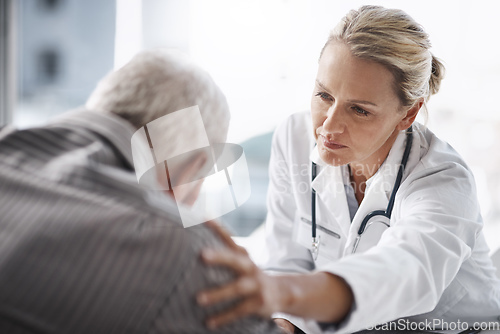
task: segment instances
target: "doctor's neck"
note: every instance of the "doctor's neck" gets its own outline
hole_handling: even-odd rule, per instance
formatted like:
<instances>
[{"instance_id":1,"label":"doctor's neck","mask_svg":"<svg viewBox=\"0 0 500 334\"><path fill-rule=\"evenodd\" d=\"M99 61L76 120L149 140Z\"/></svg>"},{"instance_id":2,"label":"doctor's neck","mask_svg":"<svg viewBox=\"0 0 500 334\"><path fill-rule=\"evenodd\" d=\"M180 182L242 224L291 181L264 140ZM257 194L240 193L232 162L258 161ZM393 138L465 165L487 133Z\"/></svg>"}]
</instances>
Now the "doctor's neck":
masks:
<instances>
[{"instance_id":1,"label":"doctor's neck","mask_svg":"<svg viewBox=\"0 0 500 334\"><path fill-rule=\"evenodd\" d=\"M383 145L378 150L362 161L353 161L348 163L351 185L353 188L359 205L363 199L366 187L366 181L375 175L386 159L397 137L397 132L395 131Z\"/></svg>"},{"instance_id":2,"label":"doctor's neck","mask_svg":"<svg viewBox=\"0 0 500 334\"><path fill-rule=\"evenodd\" d=\"M376 169L374 173L363 173L363 170L367 169L365 165L357 165L352 163L348 165L349 169L350 183L355 193L355 196L359 206L360 205L364 197L365 192L366 188L366 182L371 176L375 174L376 170L381 166L377 166L379 167L374 166ZM365 175L370 175L368 177Z\"/></svg>"},{"instance_id":3,"label":"doctor's neck","mask_svg":"<svg viewBox=\"0 0 500 334\"><path fill-rule=\"evenodd\" d=\"M366 188L366 184L367 180L371 178L379 169L383 162L383 161L378 164L374 164L368 165L364 164L350 163L348 165L349 168L350 184L354 190L356 199L359 206L364 198Z\"/></svg>"},{"instance_id":4,"label":"doctor's neck","mask_svg":"<svg viewBox=\"0 0 500 334\"><path fill-rule=\"evenodd\" d=\"M348 164L349 169L350 173L350 177L352 181L358 181L365 182L373 176L378 170L383 163L384 160L373 164L367 164L352 162Z\"/></svg>"},{"instance_id":5,"label":"doctor's neck","mask_svg":"<svg viewBox=\"0 0 500 334\"><path fill-rule=\"evenodd\" d=\"M348 162L351 174L354 178L355 181L365 181L371 178L379 169L385 161L391 150L393 145L397 138L400 132L398 129L394 129L394 130L380 147L368 154L369 155L361 160L353 161Z\"/></svg>"}]
</instances>

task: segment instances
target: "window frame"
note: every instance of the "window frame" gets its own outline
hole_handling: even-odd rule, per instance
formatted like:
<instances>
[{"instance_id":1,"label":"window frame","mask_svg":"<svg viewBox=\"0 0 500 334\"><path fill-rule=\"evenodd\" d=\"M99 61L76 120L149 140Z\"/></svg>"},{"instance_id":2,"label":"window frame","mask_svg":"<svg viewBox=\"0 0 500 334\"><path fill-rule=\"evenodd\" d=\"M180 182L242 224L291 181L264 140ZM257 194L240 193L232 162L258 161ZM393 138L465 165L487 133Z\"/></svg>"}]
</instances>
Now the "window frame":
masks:
<instances>
[{"instance_id":1,"label":"window frame","mask_svg":"<svg viewBox=\"0 0 500 334\"><path fill-rule=\"evenodd\" d=\"M13 120L13 113L17 90L16 81L16 25L17 11L16 0L0 0L0 127L11 124Z\"/></svg>"}]
</instances>

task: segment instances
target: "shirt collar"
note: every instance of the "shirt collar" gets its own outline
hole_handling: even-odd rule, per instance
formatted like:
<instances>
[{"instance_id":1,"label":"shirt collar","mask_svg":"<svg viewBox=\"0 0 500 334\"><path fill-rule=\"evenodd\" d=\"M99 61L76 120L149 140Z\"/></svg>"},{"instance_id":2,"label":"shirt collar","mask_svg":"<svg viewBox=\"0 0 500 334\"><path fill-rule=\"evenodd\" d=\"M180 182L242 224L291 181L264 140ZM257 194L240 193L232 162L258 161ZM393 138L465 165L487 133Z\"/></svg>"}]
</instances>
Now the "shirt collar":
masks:
<instances>
[{"instance_id":1,"label":"shirt collar","mask_svg":"<svg viewBox=\"0 0 500 334\"><path fill-rule=\"evenodd\" d=\"M57 117L47 125L51 126L64 125L69 125L73 127L78 127L87 129L102 136L110 142L121 154L131 169L135 168L134 167L131 148L131 138L135 131L134 127L127 121L113 114L88 110L83 108L70 111Z\"/></svg>"}]
</instances>

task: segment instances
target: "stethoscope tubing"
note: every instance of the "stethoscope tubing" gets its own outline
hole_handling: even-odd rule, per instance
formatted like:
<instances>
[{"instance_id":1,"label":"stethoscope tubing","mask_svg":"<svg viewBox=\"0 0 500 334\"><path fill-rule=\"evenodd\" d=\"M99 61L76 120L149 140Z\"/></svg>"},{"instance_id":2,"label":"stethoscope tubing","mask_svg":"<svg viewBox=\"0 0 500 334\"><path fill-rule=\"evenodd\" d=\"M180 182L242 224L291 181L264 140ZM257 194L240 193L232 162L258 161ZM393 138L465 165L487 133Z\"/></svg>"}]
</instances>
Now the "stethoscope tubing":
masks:
<instances>
[{"instance_id":1,"label":"stethoscope tubing","mask_svg":"<svg viewBox=\"0 0 500 334\"><path fill-rule=\"evenodd\" d=\"M317 231L316 222L316 193L315 189L311 187L312 192L311 203L312 209L311 216L312 234L312 238L315 239L316 237L316 229ZM316 176L317 172L317 167L316 163L313 162L311 168L312 168L311 172L313 176L312 179L313 181Z\"/></svg>"},{"instance_id":2,"label":"stethoscope tubing","mask_svg":"<svg viewBox=\"0 0 500 334\"><path fill-rule=\"evenodd\" d=\"M356 250L360 239L366 228L369 220L378 215L386 217L390 220L395 200L396 194L401 184L402 179L409 157L413 140L413 131L411 125L406 131L406 137L407 139L404 151L397 175L386 210L376 210L369 213L365 216L358 230L357 237L354 245L353 254ZM316 251L315 257L317 256L319 241L316 234L317 227L316 224L316 193L315 189L311 187L311 224L313 244L313 251ZM317 167L316 163L312 162L311 173L311 183L317 177Z\"/></svg>"}]
</instances>

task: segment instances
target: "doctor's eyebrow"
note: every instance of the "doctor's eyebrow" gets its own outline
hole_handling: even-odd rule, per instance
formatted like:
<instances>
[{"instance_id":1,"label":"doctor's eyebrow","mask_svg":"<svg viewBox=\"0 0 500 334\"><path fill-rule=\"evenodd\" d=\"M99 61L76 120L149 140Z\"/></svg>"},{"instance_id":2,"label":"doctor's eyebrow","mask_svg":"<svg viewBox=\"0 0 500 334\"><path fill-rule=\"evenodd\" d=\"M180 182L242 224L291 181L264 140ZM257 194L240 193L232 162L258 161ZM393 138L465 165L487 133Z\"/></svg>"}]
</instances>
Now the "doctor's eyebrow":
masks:
<instances>
[{"instance_id":1,"label":"doctor's eyebrow","mask_svg":"<svg viewBox=\"0 0 500 334\"><path fill-rule=\"evenodd\" d=\"M374 106L376 106L378 105L374 103L369 101L363 100L346 100L349 102L360 104L366 104Z\"/></svg>"},{"instance_id":2,"label":"doctor's eyebrow","mask_svg":"<svg viewBox=\"0 0 500 334\"><path fill-rule=\"evenodd\" d=\"M352 100L347 100L348 102L360 104L364 104L371 105L377 107L378 107L377 104L374 103L370 101L365 100L351 99ZM316 78L316 81L317 85L327 92L330 93L329 91L324 84L323 84L318 80Z\"/></svg>"},{"instance_id":3,"label":"doctor's eyebrow","mask_svg":"<svg viewBox=\"0 0 500 334\"><path fill-rule=\"evenodd\" d=\"M329 91L326 87L326 86L321 83L317 78L316 81L317 85L326 91L329 92Z\"/></svg>"}]
</instances>

